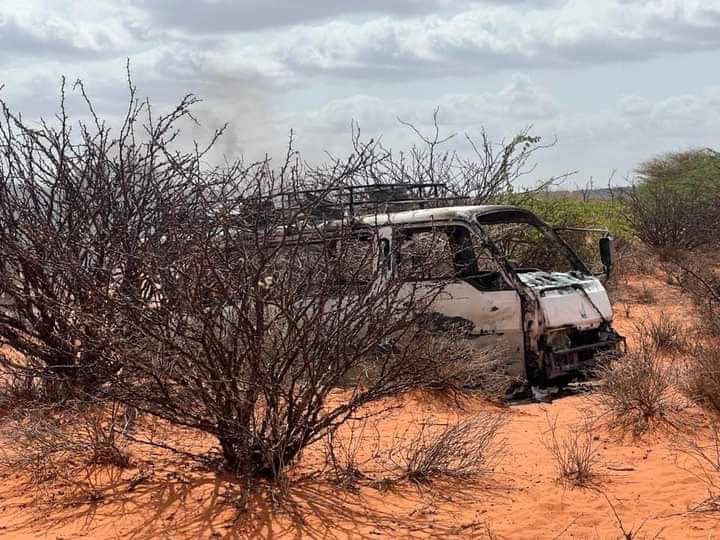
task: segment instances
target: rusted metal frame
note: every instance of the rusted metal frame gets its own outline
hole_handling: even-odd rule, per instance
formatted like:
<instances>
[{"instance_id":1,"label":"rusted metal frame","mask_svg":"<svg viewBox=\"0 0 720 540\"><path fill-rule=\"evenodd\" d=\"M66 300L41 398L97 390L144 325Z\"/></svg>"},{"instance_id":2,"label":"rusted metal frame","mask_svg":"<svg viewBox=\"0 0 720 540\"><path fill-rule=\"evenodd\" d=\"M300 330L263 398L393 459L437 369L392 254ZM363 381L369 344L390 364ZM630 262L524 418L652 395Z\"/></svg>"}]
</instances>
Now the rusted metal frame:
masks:
<instances>
[{"instance_id":1,"label":"rusted metal frame","mask_svg":"<svg viewBox=\"0 0 720 540\"><path fill-rule=\"evenodd\" d=\"M349 209L351 215L355 213L355 208L370 205L380 205L386 203L404 204L430 202L442 200L439 196L439 189L447 190L447 185L443 183L376 183L363 185L346 185L333 188L308 189L289 192L278 192L248 199L250 201L270 201L279 198L282 209L293 208L289 198L291 196L296 199L300 196L307 195L318 195L321 200L333 194L341 199L336 202L319 203L321 207L328 208ZM404 189L410 191L417 190L417 199L407 199L403 198L397 199L390 198L382 201L356 201L356 197L364 192L368 193L380 189ZM422 192L426 189L432 189L431 198L426 198ZM348 204L344 204L343 197L348 196Z\"/></svg>"}]
</instances>

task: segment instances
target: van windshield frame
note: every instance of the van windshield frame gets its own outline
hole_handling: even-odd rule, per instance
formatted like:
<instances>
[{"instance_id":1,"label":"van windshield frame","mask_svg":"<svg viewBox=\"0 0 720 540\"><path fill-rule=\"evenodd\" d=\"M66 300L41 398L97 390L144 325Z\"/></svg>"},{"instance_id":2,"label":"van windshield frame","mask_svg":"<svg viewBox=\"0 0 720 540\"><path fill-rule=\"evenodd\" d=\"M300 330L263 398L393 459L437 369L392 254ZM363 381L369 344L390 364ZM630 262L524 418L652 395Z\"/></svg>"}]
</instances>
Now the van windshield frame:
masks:
<instances>
[{"instance_id":1,"label":"van windshield frame","mask_svg":"<svg viewBox=\"0 0 720 540\"><path fill-rule=\"evenodd\" d=\"M588 275L592 275L586 264L564 240L557 234L555 230L530 211L518 208L504 209L491 212L479 213L475 215L475 221L481 232L488 247L496 256L504 261L507 268L515 274L532 271L537 271L538 269L517 267L506 255L488 229L494 225L528 225L538 231L549 244L548 248L556 248L559 255L565 258L573 271Z\"/></svg>"}]
</instances>

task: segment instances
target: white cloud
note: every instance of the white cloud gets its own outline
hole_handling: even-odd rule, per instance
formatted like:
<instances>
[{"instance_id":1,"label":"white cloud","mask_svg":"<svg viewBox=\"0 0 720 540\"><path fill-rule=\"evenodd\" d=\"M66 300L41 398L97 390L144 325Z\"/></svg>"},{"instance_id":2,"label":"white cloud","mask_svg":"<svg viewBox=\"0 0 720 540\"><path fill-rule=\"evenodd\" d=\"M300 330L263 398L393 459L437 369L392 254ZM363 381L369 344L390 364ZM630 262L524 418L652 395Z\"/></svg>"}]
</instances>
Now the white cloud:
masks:
<instances>
[{"instance_id":1,"label":"white cloud","mask_svg":"<svg viewBox=\"0 0 720 540\"><path fill-rule=\"evenodd\" d=\"M133 5L146 10L154 24L169 27L190 34L208 34L249 32L344 17L365 17L386 14L401 18L439 12L450 13L456 12L478 2L471 0L304 0L183 0L181 7L175 0L130 0ZM490 0L490 3L524 3L529 0ZM540 0L532 0L536 5Z\"/></svg>"},{"instance_id":2,"label":"white cloud","mask_svg":"<svg viewBox=\"0 0 720 540\"><path fill-rule=\"evenodd\" d=\"M662 99L662 77L683 78L683 58L697 58L697 52L720 50L720 0L607 0L475 1L423 0L340 2L333 0L277 0L267 1L191 0L182 4L168 0L4 0L0 5L0 85L7 84L2 94L27 116L54 114L60 75L83 78L103 115L121 115L126 104L125 59L130 56L141 96L149 95L159 107L173 103L186 92L195 92L207 99L199 112L210 130L228 120L234 125L221 150L231 156L240 151L255 157L265 152L282 153L290 127L297 130L298 144L316 158L326 149L341 153L349 148L350 121L355 118L368 134L381 134L392 146L407 146L410 133L395 120L398 116L428 129L434 107L440 107L440 120L449 132L475 131L483 124L497 138L508 137L530 123L541 136L561 138L542 168L546 173L631 167L647 155L679 147L714 144L720 115L720 79L711 79L716 66L708 64L702 90L688 84ZM627 89L623 98L594 103L605 87L619 93L626 70L650 64L649 59L668 62L674 69ZM563 93L540 88L535 81L548 79L563 73L571 88ZM607 66L608 81L584 81L592 66ZM461 82L461 87L449 87L448 81ZM472 88L482 78L483 90ZM191 133L200 136L206 131L195 129Z\"/></svg>"},{"instance_id":3,"label":"white cloud","mask_svg":"<svg viewBox=\"0 0 720 540\"><path fill-rule=\"evenodd\" d=\"M514 75L509 83L497 92L474 94L446 94L433 99L414 99L410 98L390 100L366 95L358 95L332 101L319 109L301 114L298 120L301 126L308 125L319 128L347 130L351 120L358 122L362 127L375 131L383 131L397 127L398 119L418 125L426 125L432 119L433 109L439 109L439 117L443 125L459 128L482 125L491 122L518 123L529 124L541 119L550 117L559 110L559 105L547 94L534 86L528 76Z\"/></svg>"},{"instance_id":4,"label":"white cloud","mask_svg":"<svg viewBox=\"0 0 720 540\"><path fill-rule=\"evenodd\" d=\"M0 60L5 64L16 64L26 62L28 58L44 58L80 61L131 54L138 45L135 24L132 13L123 6L105 0L83 3L61 0L51 3L41 0L28 0L23 3L7 0L0 5Z\"/></svg>"},{"instance_id":5,"label":"white cloud","mask_svg":"<svg viewBox=\"0 0 720 540\"><path fill-rule=\"evenodd\" d=\"M325 150L341 156L350 150L350 120L357 120L366 137L380 137L390 147L397 150L406 149L414 142L419 142L409 130L398 122L397 117L415 124L422 132L431 133L433 108L440 107L439 119L442 133L479 135L483 126L495 140L508 139L532 123L532 132L549 142L557 135L558 144L540 157L537 178L557 175L578 169L583 180L592 175L602 182L612 170L619 169L621 174L631 172L637 164L653 155L682 148L718 146L717 126L720 122L720 87L710 87L693 95L671 96L656 100L635 96L626 96L607 108L591 111L574 112L526 77L516 76L505 86L494 93L466 94L449 94L430 99L398 99L390 100L364 95L358 95L335 100L314 110L300 113L287 120L285 128L296 127L298 145L312 159L321 159ZM462 152L470 152L460 136L450 143ZM280 129L274 135L278 141L288 132ZM251 154L254 149L251 143L243 149Z\"/></svg>"},{"instance_id":6,"label":"white cloud","mask_svg":"<svg viewBox=\"0 0 720 540\"><path fill-rule=\"evenodd\" d=\"M0 5L0 61L7 65L26 63L29 58L70 61L74 64L112 58L134 57L156 51L158 74L187 81L221 78L264 80L286 87L317 76L341 80L376 80L401 82L449 76L480 76L492 72L546 69L574 69L615 62L640 61L673 53L720 49L720 0L546 0L539 2L449 2L445 0L403 0L398 3L373 0L369 3L314 0L300 9L298 1L278 0L269 3L193 0L180 6L173 0L100 0L91 3L68 0L56 0L51 11L48 0L29 0L23 3L7 0ZM276 29L271 23L273 13L289 14L291 26ZM247 27L255 18L269 17L268 23Z\"/></svg>"},{"instance_id":7,"label":"white cloud","mask_svg":"<svg viewBox=\"0 0 720 540\"><path fill-rule=\"evenodd\" d=\"M445 75L476 74L503 69L531 69L553 67L574 67L612 62L652 58L666 53L720 48L720 0L656 0L647 2L615 0L569 0L565 4L528 10L514 5L497 6L473 5L453 15L433 14L403 19L384 16L361 21L338 20L312 25L300 25L278 32L271 32L249 44L244 34L232 35L217 49L201 55L212 66L228 66L235 70L264 73L269 77L285 78L295 75L319 75L354 78L375 77L402 79L419 79Z\"/></svg>"}]
</instances>

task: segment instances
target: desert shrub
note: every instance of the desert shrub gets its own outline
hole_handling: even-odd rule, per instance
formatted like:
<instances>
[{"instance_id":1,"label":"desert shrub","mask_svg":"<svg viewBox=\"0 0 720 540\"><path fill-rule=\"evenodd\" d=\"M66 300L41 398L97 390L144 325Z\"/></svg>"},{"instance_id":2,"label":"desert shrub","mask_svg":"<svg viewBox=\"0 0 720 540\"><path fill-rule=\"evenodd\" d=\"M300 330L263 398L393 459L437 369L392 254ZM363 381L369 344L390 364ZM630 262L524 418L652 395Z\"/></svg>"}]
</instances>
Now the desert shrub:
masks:
<instances>
[{"instance_id":1,"label":"desert shrub","mask_svg":"<svg viewBox=\"0 0 720 540\"><path fill-rule=\"evenodd\" d=\"M622 274L637 276L654 276L660 264L657 253L643 243L636 239L632 239L628 241L628 247L623 251L623 255L619 260L617 266L617 271Z\"/></svg>"},{"instance_id":2,"label":"desert shrub","mask_svg":"<svg viewBox=\"0 0 720 540\"><path fill-rule=\"evenodd\" d=\"M121 433L125 425L122 407L112 403L95 402L91 403L67 402L60 408L53 406L31 406L15 409L11 415L5 417L0 428L0 437L4 442L0 456L0 468L4 473L22 471L29 472L32 478L37 481L59 478L71 479L74 474L72 466L91 465L109 465L122 468L129 466L129 458L125 447L126 441Z\"/></svg>"},{"instance_id":3,"label":"desert shrub","mask_svg":"<svg viewBox=\"0 0 720 540\"><path fill-rule=\"evenodd\" d=\"M444 384L446 388L480 394L491 400L499 402L504 401L513 390L519 387L525 382L523 378L508 372L507 362L512 358L512 353L502 346L479 348L468 345L462 345L469 348L462 359L458 358L454 361L445 363L442 367L439 380Z\"/></svg>"},{"instance_id":4,"label":"desert shrub","mask_svg":"<svg viewBox=\"0 0 720 540\"><path fill-rule=\"evenodd\" d=\"M689 329L684 325L666 314L661 313L659 317L651 319L643 323L639 323L643 332L650 340L656 349L660 352L681 352L687 349L689 345L688 336Z\"/></svg>"},{"instance_id":5,"label":"desert shrub","mask_svg":"<svg viewBox=\"0 0 720 540\"><path fill-rule=\"evenodd\" d=\"M557 422L557 417L551 418L546 410L546 417L548 429L543 438L543 444L551 452L559 480L571 486L582 487L592 484L598 477L598 468L600 459L598 446L594 439L592 425L588 422L571 426L567 434L563 436L558 435Z\"/></svg>"},{"instance_id":6,"label":"desert shrub","mask_svg":"<svg viewBox=\"0 0 720 540\"><path fill-rule=\"evenodd\" d=\"M525 131L505 145L494 145L485 134L475 147L477 162L438 148L444 140L435 135L399 158L375 141L363 142L355 132L350 156L310 168L292 146L277 168L269 158L256 163L233 162L212 168L206 160L220 131L205 146L195 145L188 152L180 149L178 123L189 118L196 99L190 95L166 115L158 115L130 89L130 105L119 131L100 119L78 82L91 121L73 124L62 103L57 124L30 125L1 102L0 135L0 251L1 337L21 354L19 358L0 352L3 367L38 384L51 402L71 404L88 396L125 406L171 423L212 435L221 449L227 469L238 475L277 478L305 449L348 420L360 407L398 393L448 380L465 382L479 378L454 368L452 375L412 359L421 357L427 340L417 323L442 284L424 288L409 286L390 274L389 243L375 229L362 227L348 206L349 187L378 182L446 181L457 194L481 203L508 191L540 143ZM350 388L337 400L339 386L364 366L372 366L373 376ZM403 189L396 186L367 196L379 212L387 210L385 194ZM448 346L436 344L445 355Z\"/></svg>"},{"instance_id":7,"label":"desert shrub","mask_svg":"<svg viewBox=\"0 0 720 540\"><path fill-rule=\"evenodd\" d=\"M56 122L29 123L0 100L0 239L0 294L5 308L0 310L0 336L22 356L20 361L0 350L0 360L6 368L36 376L50 400L73 399L76 395L93 393L118 366L104 352L116 329L122 326L113 305L103 301L108 295L143 289L148 283L128 257L144 240L162 232L162 224L152 220L163 204L181 214L190 198L192 179L200 168L202 152L175 153L169 149L181 119L188 118L195 99L189 96L167 114L150 113L149 104L136 99L134 87L130 86L130 103L120 131L111 130L110 124L100 120L87 100L88 121L73 122L65 109L65 85ZM83 313L93 313L92 325L83 318ZM81 82L74 86L86 97Z\"/></svg>"},{"instance_id":8,"label":"desert shrub","mask_svg":"<svg viewBox=\"0 0 720 540\"><path fill-rule=\"evenodd\" d=\"M499 431L505 421L505 415L501 413L488 413L455 423L434 424L430 421L422 423L417 433L405 437L406 441L391 450L390 459L401 472L399 478L420 484L426 483L438 478L458 478L474 476L491 471L496 464L502 444L498 439Z\"/></svg>"},{"instance_id":9,"label":"desert shrub","mask_svg":"<svg viewBox=\"0 0 720 540\"><path fill-rule=\"evenodd\" d=\"M624 522L615 505L610 498L605 492L601 492L609 507L616 527L620 534L619 538L623 540L637 540L641 538L651 538L656 539L661 537L663 530L661 529L651 536L647 535L639 536L641 532L648 522L649 518L646 518L636 524L629 526Z\"/></svg>"},{"instance_id":10,"label":"desert shrub","mask_svg":"<svg viewBox=\"0 0 720 540\"><path fill-rule=\"evenodd\" d=\"M633 190L628 193L626 199L629 219L639 238L648 245L661 250L671 249L676 250L704 248L718 245L714 227L720 220L720 155L712 150L702 149L668 154L650 160L640 165L637 171L638 180Z\"/></svg>"},{"instance_id":11,"label":"desert shrub","mask_svg":"<svg viewBox=\"0 0 720 540\"><path fill-rule=\"evenodd\" d=\"M690 510L705 512L720 512L720 425L715 418L710 422L709 436L705 438L704 434L695 433L693 437L687 437L680 440L677 445L677 450L689 458L691 465L688 470L704 483L707 491L707 497Z\"/></svg>"},{"instance_id":12,"label":"desert shrub","mask_svg":"<svg viewBox=\"0 0 720 540\"><path fill-rule=\"evenodd\" d=\"M648 305L652 305L657 303L657 296L655 291L651 288L647 286L647 284L643 283L636 295L637 302L643 304Z\"/></svg>"},{"instance_id":13,"label":"desert shrub","mask_svg":"<svg viewBox=\"0 0 720 540\"><path fill-rule=\"evenodd\" d=\"M608 229L615 239L615 249L616 267L621 265L633 237L633 229L624 216L624 203L618 200L594 200L585 202L567 197L543 197L541 193L530 197L520 194L507 197L507 201L512 204L517 204L534 212L549 225L557 227L572 227ZM576 252L589 267L599 271L602 267L599 256L598 242L599 234L574 231L560 231L560 235ZM560 262L552 262L556 267Z\"/></svg>"},{"instance_id":14,"label":"desert shrub","mask_svg":"<svg viewBox=\"0 0 720 540\"><path fill-rule=\"evenodd\" d=\"M26 373L20 373L10 370L6 370L0 369L0 414L6 414L12 412L18 407L22 407L32 403L41 403L46 396L45 388L41 381L36 377Z\"/></svg>"},{"instance_id":15,"label":"desert shrub","mask_svg":"<svg viewBox=\"0 0 720 540\"><path fill-rule=\"evenodd\" d=\"M342 434L337 430L329 431L325 439L324 450L326 464L330 469L334 483L338 486L348 489L355 489L358 481L366 477L361 468L363 464L359 456L363 446L367 441L368 425L366 421L359 424L351 422L346 424ZM377 448L371 454L377 454Z\"/></svg>"},{"instance_id":16,"label":"desert shrub","mask_svg":"<svg viewBox=\"0 0 720 540\"><path fill-rule=\"evenodd\" d=\"M325 191L351 183L390 156L377 145L357 142L352 158L331 163L314 170L306 169L292 148L278 174L265 161L246 166L240 162L218 169L205 167L204 157L211 146L184 153L173 147L179 121L188 117L195 99L189 96L167 115L150 114L149 106L136 100L131 86L131 102L124 126L114 138L108 125L97 118L88 100L92 122L80 124L77 138L62 104L58 126L30 127L3 104L0 134L4 150L0 162L0 290L13 306L0 312L0 334L21 356L0 354L5 369L39 382L52 401L71 401L91 395L103 396L176 424L215 434L231 471L275 476L305 448L366 403L405 390L426 376L408 361L413 349L386 351L384 346L411 332L414 318L423 312L419 293L396 300L402 284L397 280L369 290L383 268L374 267L379 240L372 232L358 231L347 220L336 230L325 230L317 224L324 219ZM376 382L352 393L343 403L327 410L327 399L348 371L370 358L379 367ZM277 205L274 192L293 192ZM317 187L317 199L305 195L308 186Z\"/></svg>"},{"instance_id":17,"label":"desert shrub","mask_svg":"<svg viewBox=\"0 0 720 540\"><path fill-rule=\"evenodd\" d=\"M123 303L127 332L117 351L123 354L123 373L112 381L118 399L155 416L209 433L218 439L228 470L238 474L258 475L276 478L308 446L351 417L355 411L368 403L423 385L431 375L412 362L422 341L413 338L419 331L414 323L433 293L425 288L421 295L399 297L403 284L398 279L378 280L384 266L372 264L380 241L371 230L358 233L347 224L326 233L310 224L296 236L269 234L252 226L218 242L216 234L227 224L195 224L174 247L172 239L149 245L137 262L164 292L152 308L133 300ZM340 402L328 399L351 373L371 364L375 375L352 389ZM364 261L346 273L349 248L362 242ZM222 215L243 214L243 209L222 208L233 203L226 190L216 202ZM175 254L182 251L200 254L179 260Z\"/></svg>"},{"instance_id":18,"label":"desert shrub","mask_svg":"<svg viewBox=\"0 0 720 540\"><path fill-rule=\"evenodd\" d=\"M677 414L680 408L675 389L677 378L677 370L674 364L662 357L648 336L641 336L636 347L623 356L610 356L596 369L595 374L601 380L594 397L602 412L607 416L610 426L622 432L637 436L657 425L677 426Z\"/></svg>"},{"instance_id":19,"label":"desert shrub","mask_svg":"<svg viewBox=\"0 0 720 540\"><path fill-rule=\"evenodd\" d=\"M688 258L677 258L671 264L676 270L677 279L680 283L683 290L689 293L698 309L702 326L710 335L716 336L720 334L720 273L717 269L717 264L714 257L697 257Z\"/></svg>"},{"instance_id":20,"label":"desert shrub","mask_svg":"<svg viewBox=\"0 0 720 540\"><path fill-rule=\"evenodd\" d=\"M691 348L683 375L682 388L685 394L692 400L714 411L720 411L720 345L713 343L708 344L700 342Z\"/></svg>"},{"instance_id":21,"label":"desert shrub","mask_svg":"<svg viewBox=\"0 0 720 540\"><path fill-rule=\"evenodd\" d=\"M414 367L425 374L422 380L415 379L420 389L437 390L454 394L470 392L483 395L493 400L503 401L512 389L523 383L521 378L508 372L507 365L512 354L500 345L480 347L474 345L468 337L468 329L453 324L443 329L432 329L423 321L419 332L410 334L394 346L404 349L411 346L414 351L413 360ZM354 375L348 380L348 384L366 384L378 376L377 366L369 365L362 365L362 372ZM406 342L409 337L414 343ZM435 316L439 314L427 314Z\"/></svg>"},{"instance_id":22,"label":"desert shrub","mask_svg":"<svg viewBox=\"0 0 720 540\"><path fill-rule=\"evenodd\" d=\"M388 157L376 144L358 145L353 155L316 169L307 168L293 152L279 172L270 168L268 163L233 169L194 179L194 191L187 197L192 219L168 204L152 219L161 223L166 234L150 236L131 253L122 254L155 286L150 302L136 289L101 296L120 314L122 331L112 333L114 341L103 349L110 358L118 358L122 368L111 381L112 395L123 403L160 418L212 434L221 447L227 469L237 474L278 478L309 444L319 441L369 403L416 388L468 384L470 376L457 369L466 356L455 344L429 337L421 322L446 279L441 278L430 287L417 287L388 271L391 254L378 230L361 226L352 220L338 220L328 224L320 213L337 197L338 189L367 173L369 164L377 170ZM446 255L430 250L412 262L423 268L434 268L434 258ZM342 400L333 398L341 386L348 388ZM83 313L88 325L96 322L92 313ZM313 197L306 197L308 184L316 188ZM349 379L360 376L359 384L347 385Z\"/></svg>"}]
</instances>

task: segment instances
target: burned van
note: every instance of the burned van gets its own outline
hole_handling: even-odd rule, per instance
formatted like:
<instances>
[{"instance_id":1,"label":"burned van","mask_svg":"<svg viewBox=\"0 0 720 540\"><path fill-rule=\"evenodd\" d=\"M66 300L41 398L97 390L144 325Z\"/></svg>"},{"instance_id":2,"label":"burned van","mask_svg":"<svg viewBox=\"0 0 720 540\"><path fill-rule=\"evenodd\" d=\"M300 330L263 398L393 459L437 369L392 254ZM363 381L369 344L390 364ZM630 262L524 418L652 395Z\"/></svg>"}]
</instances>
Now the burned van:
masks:
<instances>
[{"instance_id":1,"label":"burned van","mask_svg":"<svg viewBox=\"0 0 720 540\"><path fill-rule=\"evenodd\" d=\"M621 349L625 341L612 327L613 312L608 295L599 276L593 273L559 234L530 211L518 207L489 205L429 208L354 216L357 224L374 230L381 243L387 271L403 281L409 288L440 283L441 290L433 299L431 310L438 317L465 324L468 329L466 337L479 347L496 346L508 353L505 367L509 375L526 378L533 383L547 382L578 372L591 365L599 351L615 351ZM605 273L609 273L612 265L612 238L604 234L598 245Z\"/></svg>"}]
</instances>

